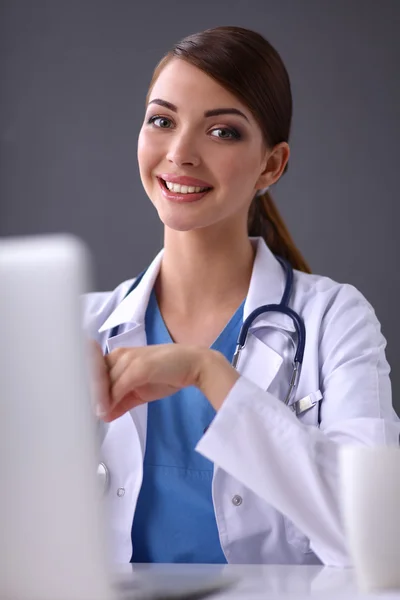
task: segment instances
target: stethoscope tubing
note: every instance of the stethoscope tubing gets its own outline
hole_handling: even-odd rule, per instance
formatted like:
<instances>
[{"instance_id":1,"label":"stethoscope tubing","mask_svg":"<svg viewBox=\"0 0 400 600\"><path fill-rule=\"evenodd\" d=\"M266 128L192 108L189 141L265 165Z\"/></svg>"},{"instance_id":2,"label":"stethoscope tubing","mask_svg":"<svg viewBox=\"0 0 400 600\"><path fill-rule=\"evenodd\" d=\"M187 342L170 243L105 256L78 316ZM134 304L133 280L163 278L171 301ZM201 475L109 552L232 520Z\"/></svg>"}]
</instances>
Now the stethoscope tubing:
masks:
<instances>
[{"instance_id":1,"label":"stethoscope tubing","mask_svg":"<svg viewBox=\"0 0 400 600\"><path fill-rule=\"evenodd\" d=\"M286 278L284 291L281 300L279 304L274 304L262 305L251 312L244 321L240 330L234 355L231 364L236 369L241 352L246 344L249 332L256 319L263 314L276 312L283 314L291 319L295 328L297 336L296 350L293 363L293 369L288 392L284 400L285 404L289 403L292 394L298 383L304 356L306 341L306 330L304 322L300 315L288 306L293 289L293 282L294 278L293 269L288 261L280 257L276 256L277 261L278 260L285 272ZM138 286L146 271L144 269L134 281L125 295L124 300ZM118 325L111 329L109 338L115 337L118 333L119 327Z\"/></svg>"}]
</instances>

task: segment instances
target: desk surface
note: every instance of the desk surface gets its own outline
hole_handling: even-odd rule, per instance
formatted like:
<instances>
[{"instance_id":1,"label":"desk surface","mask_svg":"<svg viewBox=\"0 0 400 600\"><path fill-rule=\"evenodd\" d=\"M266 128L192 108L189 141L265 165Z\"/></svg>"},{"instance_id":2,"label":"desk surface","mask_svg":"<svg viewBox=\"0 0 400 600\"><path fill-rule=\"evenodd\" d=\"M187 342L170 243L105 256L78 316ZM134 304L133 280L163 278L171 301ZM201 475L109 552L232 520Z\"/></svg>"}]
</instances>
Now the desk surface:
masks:
<instances>
[{"instance_id":1,"label":"desk surface","mask_svg":"<svg viewBox=\"0 0 400 600\"><path fill-rule=\"evenodd\" d=\"M208 597L211 600L273 600L293 598L299 599L320 598L347 600L373 599L378 598L384 600L400 600L400 591L366 595L358 591L355 581L353 569L339 569L319 566L257 565L201 565L153 564L149 565L137 564L121 567L122 573L144 576L153 576L158 578L175 576L190 577L209 577L220 574L233 578L238 581L231 589Z\"/></svg>"}]
</instances>

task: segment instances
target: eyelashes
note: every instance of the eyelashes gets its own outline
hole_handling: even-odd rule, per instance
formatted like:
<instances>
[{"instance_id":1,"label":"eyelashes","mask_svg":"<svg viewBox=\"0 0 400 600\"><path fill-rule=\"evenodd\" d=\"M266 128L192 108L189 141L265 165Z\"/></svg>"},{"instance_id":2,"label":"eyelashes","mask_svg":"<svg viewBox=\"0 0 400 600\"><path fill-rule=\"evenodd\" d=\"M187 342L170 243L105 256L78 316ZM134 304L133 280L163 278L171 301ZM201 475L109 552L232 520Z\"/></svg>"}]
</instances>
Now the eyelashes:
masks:
<instances>
[{"instance_id":1,"label":"eyelashes","mask_svg":"<svg viewBox=\"0 0 400 600\"><path fill-rule=\"evenodd\" d=\"M225 132L223 133L228 134L228 136L224 135L220 136L212 136L214 137L218 137L218 139L231 139L240 140L242 137L239 131L233 128L225 127L217 127L219 128L214 128L211 133L213 133L216 131Z\"/></svg>"},{"instance_id":2,"label":"eyelashes","mask_svg":"<svg viewBox=\"0 0 400 600\"><path fill-rule=\"evenodd\" d=\"M170 127L166 127L159 125L155 125L156 121L162 121L172 123L171 119L169 119L169 118L157 115L154 115L147 120L147 124L150 125L154 125L158 128L163 129L171 128Z\"/></svg>"},{"instance_id":3,"label":"eyelashes","mask_svg":"<svg viewBox=\"0 0 400 600\"><path fill-rule=\"evenodd\" d=\"M235 140L237 141L242 139L242 135L238 129L231 127L215 127L210 130L211 136L223 140ZM154 115L147 119L146 124L154 127L160 129L171 129L173 125L173 121L168 117L160 115ZM214 135L215 132L222 132L222 135Z\"/></svg>"}]
</instances>

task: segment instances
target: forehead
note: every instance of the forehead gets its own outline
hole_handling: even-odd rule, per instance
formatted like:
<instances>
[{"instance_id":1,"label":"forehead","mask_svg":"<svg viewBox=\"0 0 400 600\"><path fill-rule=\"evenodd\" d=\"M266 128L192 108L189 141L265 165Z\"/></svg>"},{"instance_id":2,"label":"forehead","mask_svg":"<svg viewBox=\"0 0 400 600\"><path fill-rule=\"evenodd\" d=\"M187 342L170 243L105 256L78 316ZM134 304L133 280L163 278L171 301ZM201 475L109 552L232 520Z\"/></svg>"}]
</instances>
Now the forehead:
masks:
<instances>
[{"instance_id":1,"label":"forehead","mask_svg":"<svg viewBox=\"0 0 400 600\"><path fill-rule=\"evenodd\" d=\"M149 101L158 98L168 101L180 108L185 109L191 108L202 112L216 108L237 108L243 112L249 119L249 121L253 121L249 110L237 97L208 75L196 67L183 60L173 58L161 72L154 85L149 96Z\"/></svg>"}]
</instances>

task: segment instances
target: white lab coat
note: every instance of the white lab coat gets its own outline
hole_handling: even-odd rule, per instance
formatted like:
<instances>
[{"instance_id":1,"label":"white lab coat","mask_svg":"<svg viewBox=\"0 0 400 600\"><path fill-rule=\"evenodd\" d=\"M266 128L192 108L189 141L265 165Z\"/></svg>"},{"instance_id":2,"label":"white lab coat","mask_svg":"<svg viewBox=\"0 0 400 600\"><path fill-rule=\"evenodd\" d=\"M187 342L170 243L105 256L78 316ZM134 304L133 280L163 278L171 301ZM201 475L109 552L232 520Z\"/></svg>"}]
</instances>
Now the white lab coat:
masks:
<instances>
[{"instance_id":1,"label":"white lab coat","mask_svg":"<svg viewBox=\"0 0 400 600\"><path fill-rule=\"evenodd\" d=\"M340 444L398 444L400 428L398 419L392 408L388 365L384 351L386 343L372 307L354 287L337 283L328 278L294 271L294 285L290 306L304 318L307 333L303 369L294 401L318 392L322 392L321 423L318 428L318 405L298 416L282 402L288 389L294 353L294 328L289 317L275 313L263 315L255 322L238 366L241 375L197 447L198 451L214 463L212 495L221 545L228 563L321 563L337 566L349 564L339 507L338 448ZM111 520L112 549L114 560L127 563L131 556L131 526L142 478L147 422L147 404L133 410L106 426L101 450L102 460L108 467L111 479L107 497ZM162 252L154 260L137 288L123 300L132 280L124 282L112 292L88 294L85 298L85 327L89 335L110 350L121 347L146 345L144 321L149 296L158 273ZM244 318L259 305L280 302L285 282L284 271L262 239L254 239L257 250L250 286L244 308ZM118 335L108 340L110 329L120 325Z\"/></svg>"}]
</instances>

